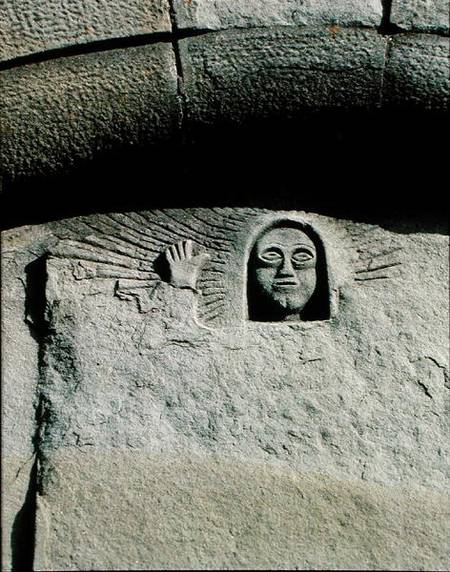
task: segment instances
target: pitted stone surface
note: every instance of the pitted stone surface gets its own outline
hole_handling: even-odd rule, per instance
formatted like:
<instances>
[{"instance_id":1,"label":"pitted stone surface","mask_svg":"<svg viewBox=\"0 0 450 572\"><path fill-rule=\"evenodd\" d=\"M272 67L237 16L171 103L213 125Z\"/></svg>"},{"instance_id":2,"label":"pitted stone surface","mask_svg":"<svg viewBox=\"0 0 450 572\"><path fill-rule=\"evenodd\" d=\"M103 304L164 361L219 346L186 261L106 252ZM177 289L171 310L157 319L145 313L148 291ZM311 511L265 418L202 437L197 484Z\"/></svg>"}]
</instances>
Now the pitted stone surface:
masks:
<instances>
[{"instance_id":1,"label":"pitted stone surface","mask_svg":"<svg viewBox=\"0 0 450 572\"><path fill-rule=\"evenodd\" d=\"M231 2L227 0L174 0L174 6L177 24L180 29L187 28L214 29L241 28L275 26L330 25L355 26L369 26L376 27L380 25L382 16L382 7L381 0L341 0L337 2L333 0L260 0L256 2L245 0L235 0Z\"/></svg>"},{"instance_id":2,"label":"pitted stone surface","mask_svg":"<svg viewBox=\"0 0 450 572\"><path fill-rule=\"evenodd\" d=\"M3 71L0 75L2 103L0 110L2 141L0 152L2 168L7 180L22 177L59 174L69 167L82 165L84 160L127 147L177 138L184 129L189 136L192 125L220 122L240 124L263 118L274 120L301 116L313 110L371 109L390 104L409 106L412 102L421 109L440 110L446 107L448 98L447 45L444 37L415 35L390 39L372 30L331 26L284 26L214 32L180 40L180 68L177 74L175 53L170 42L55 59ZM181 109L180 92L183 97L184 114ZM393 49L386 50L388 40Z\"/></svg>"},{"instance_id":3,"label":"pitted stone surface","mask_svg":"<svg viewBox=\"0 0 450 572\"><path fill-rule=\"evenodd\" d=\"M170 44L154 44L154 45L58 59L5 71L1 75L3 105L0 112L3 133L1 154L4 173L13 176L31 172L35 174L57 172L80 161L94 157L98 151L104 151L151 141L161 141L172 135L179 123L179 112L177 94L177 77L174 53Z\"/></svg>"},{"instance_id":4,"label":"pitted stone surface","mask_svg":"<svg viewBox=\"0 0 450 572\"><path fill-rule=\"evenodd\" d=\"M218 120L236 121L261 117L287 117L306 109L318 109L326 107L377 107L380 102L382 78L385 58L386 39L374 31L362 30L348 30L335 27L288 29L283 27L269 30L229 31L181 40L180 49L184 73L184 89L188 103L187 114L188 121L213 123Z\"/></svg>"},{"instance_id":5,"label":"pitted stone surface","mask_svg":"<svg viewBox=\"0 0 450 572\"><path fill-rule=\"evenodd\" d=\"M48 0L36 2L35 0L3 0L1 4L0 31L0 62L22 56L77 44L85 44L111 38L124 37L157 32L171 32L168 1L164 0L97 0L93 1L65 0Z\"/></svg>"},{"instance_id":6,"label":"pitted stone surface","mask_svg":"<svg viewBox=\"0 0 450 572\"><path fill-rule=\"evenodd\" d=\"M393 0L390 19L393 24L395 24L405 30L412 31L442 33L449 34L449 4L447 0Z\"/></svg>"},{"instance_id":7,"label":"pitted stone surface","mask_svg":"<svg viewBox=\"0 0 450 572\"><path fill-rule=\"evenodd\" d=\"M449 63L450 48L448 38L427 34L406 34L404 35L397 35L391 39L383 89L384 94L383 101L386 106L395 106L402 109L412 108L447 111L450 91Z\"/></svg>"}]
</instances>

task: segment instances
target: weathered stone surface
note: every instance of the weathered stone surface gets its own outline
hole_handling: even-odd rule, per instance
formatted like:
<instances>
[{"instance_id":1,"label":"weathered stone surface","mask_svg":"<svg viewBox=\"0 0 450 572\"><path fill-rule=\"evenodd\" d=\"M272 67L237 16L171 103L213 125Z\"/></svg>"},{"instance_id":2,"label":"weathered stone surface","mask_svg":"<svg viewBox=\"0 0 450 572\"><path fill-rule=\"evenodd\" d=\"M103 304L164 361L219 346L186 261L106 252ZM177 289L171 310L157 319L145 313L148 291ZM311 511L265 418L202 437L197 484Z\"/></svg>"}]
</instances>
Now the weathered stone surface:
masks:
<instances>
[{"instance_id":1,"label":"weathered stone surface","mask_svg":"<svg viewBox=\"0 0 450 572\"><path fill-rule=\"evenodd\" d=\"M390 19L392 23L406 30L426 32L449 33L449 6L447 0L393 0Z\"/></svg>"},{"instance_id":2,"label":"weathered stone surface","mask_svg":"<svg viewBox=\"0 0 450 572\"><path fill-rule=\"evenodd\" d=\"M262 117L275 121L293 118L313 110L357 110L380 107L383 85L385 102L408 106L412 100L429 109L444 109L448 97L447 46L444 38L415 36L405 39L395 38L392 43L387 80L383 82L387 38L374 30L346 28L332 25L326 27L290 26L213 32L179 41L183 74L185 132L191 137L190 127L197 124L249 123ZM24 176L57 174L72 166L83 166L83 161L127 147L159 142L180 132L182 117L177 90L177 74L174 52L170 41L151 45L56 59L9 69L0 73L1 92L0 118L2 143L0 155L6 179Z\"/></svg>"},{"instance_id":3,"label":"weathered stone surface","mask_svg":"<svg viewBox=\"0 0 450 572\"><path fill-rule=\"evenodd\" d=\"M231 3L226 0L190 0L173 0L177 24L179 28L222 29L273 26L321 25L370 26L376 27L381 23L382 13L382 5L380 0L341 0L337 2L330 0L260 0L256 2L251 2L247 0L235 0Z\"/></svg>"},{"instance_id":4,"label":"weathered stone surface","mask_svg":"<svg viewBox=\"0 0 450 572\"><path fill-rule=\"evenodd\" d=\"M180 49L184 75L184 87L187 103L187 121L213 123L222 119L229 121L251 120L262 116L279 117L288 117L306 109L318 109L326 107L378 107L380 99L386 40L374 31L360 30L349 30L333 28L282 28L267 30L233 31L221 32L180 41Z\"/></svg>"},{"instance_id":5,"label":"weathered stone surface","mask_svg":"<svg viewBox=\"0 0 450 572\"><path fill-rule=\"evenodd\" d=\"M450 91L449 63L450 48L448 39L434 35L422 34L406 34L392 37L387 63L383 91L383 101L386 106L395 106L402 109L413 108L418 108L430 110L447 110Z\"/></svg>"},{"instance_id":6,"label":"weathered stone surface","mask_svg":"<svg viewBox=\"0 0 450 572\"><path fill-rule=\"evenodd\" d=\"M327 247L330 319L304 322L269 323L250 321L247 316L246 256L258 230L290 213L273 214L256 211L199 210L99 217L79 225L86 238L62 243L48 260L47 301L53 341L47 345L44 395L58 423L47 428L44 449L87 443L101 447L133 446L147 451L176 450L225 451L259 459L280 459L294 467L327 472L342 478L364 478L390 484L399 482L443 488L448 481L446 408L449 400L446 373L448 323L437 312L446 312L447 285L440 280L446 264L446 239L438 236L399 236L376 227L341 223L315 215L305 217L320 232ZM168 245L190 237L211 255L197 283L203 295L197 300L191 288L178 288L160 281L151 263Z\"/></svg>"},{"instance_id":7,"label":"weathered stone surface","mask_svg":"<svg viewBox=\"0 0 450 572\"><path fill-rule=\"evenodd\" d=\"M240 458L224 458L218 455L168 457L163 453L159 455L144 455L135 452L113 451L97 454L75 451L55 456L45 495L39 497L36 570L201 569L445 569L450 557L450 498L448 494L424 489L377 485L362 481L340 480L322 475L294 471L274 463L261 463Z\"/></svg>"},{"instance_id":8,"label":"weathered stone surface","mask_svg":"<svg viewBox=\"0 0 450 572\"><path fill-rule=\"evenodd\" d=\"M3 61L30 54L77 44L84 44L106 39L130 36L155 32L171 32L168 1L164 0L153 0L149 2L142 0L103 0L99 1L59 0L48 0L37 2L33 0L4 0L1 6L0 29L0 61Z\"/></svg>"},{"instance_id":9,"label":"weathered stone surface","mask_svg":"<svg viewBox=\"0 0 450 572\"><path fill-rule=\"evenodd\" d=\"M4 174L11 176L57 172L82 160L94 158L97 152L164 140L176 132L179 120L177 93L177 77L174 53L170 44L154 44L154 45L58 59L1 72L2 98L0 117L2 133L1 155Z\"/></svg>"},{"instance_id":10,"label":"weathered stone surface","mask_svg":"<svg viewBox=\"0 0 450 572\"><path fill-rule=\"evenodd\" d=\"M192 208L90 216L54 223L35 233L25 228L5 233L16 260L21 249L29 253L10 280L20 275L32 252L47 270L26 294L42 291L34 306L45 312L48 330L36 337L40 345L40 385L38 504L35 566L37 570L75 569L242 568L374 568L445 569L449 556L449 475L448 288L448 242L444 235L393 223L366 224L310 213L223 208ZM247 284L253 262L249 256L262 231L277 223L299 223L317 232L326 254L317 255L317 281L328 284L327 317L265 322L252 320L247 310L253 295ZM7 327L13 328L23 302L23 293ZM21 372L35 390L36 370ZM20 477L29 473L29 465L24 466Z\"/></svg>"},{"instance_id":11,"label":"weathered stone surface","mask_svg":"<svg viewBox=\"0 0 450 572\"><path fill-rule=\"evenodd\" d=\"M75 569L190 567L272 567L443 568L448 558L448 488L449 400L447 355L448 323L448 284L441 280L448 267L446 238L438 234L408 233L308 213L272 212L249 209L170 210L88 217L65 223L66 238L52 248L47 262L46 305L51 334L42 345L45 365L40 387L43 412L39 449L41 461L37 557L37 569L58 569L69 564ZM248 256L257 235L276 220L305 220L319 233L325 246L331 318L308 321L257 322L250 320L246 310L250 294L246 286ZM178 249L178 270L164 274L156 260L172 245L191 238L196 244L192 256ZM199 264L196 288L179 271L191 273L195 259ZM202 251L211 258L196 259Z\"/></svg>"}]
</instances>

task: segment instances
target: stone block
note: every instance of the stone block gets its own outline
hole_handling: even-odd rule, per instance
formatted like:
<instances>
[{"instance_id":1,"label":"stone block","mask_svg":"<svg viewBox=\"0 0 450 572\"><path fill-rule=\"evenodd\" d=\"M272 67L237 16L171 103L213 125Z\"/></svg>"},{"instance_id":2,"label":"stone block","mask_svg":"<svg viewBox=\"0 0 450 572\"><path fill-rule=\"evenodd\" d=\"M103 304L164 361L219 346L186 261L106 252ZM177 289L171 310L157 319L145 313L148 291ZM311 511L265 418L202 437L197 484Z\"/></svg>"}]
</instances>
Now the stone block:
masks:
<instances>
[{"instance_id":1,"label":"stone block","mask_svg":"<svg viewBox=\"0 0 450 572\"><path fill-rule=\"evenodd\" d=\"M40 390L48 421L39 449L48 459L57 449L105 450L128 447L148 453L219 452L261 461L278 461L296 470L323 472L339 478L364 479L391 485L400 482L443 489L448 481L446 408L448 404L447 372L448 286L441 278L447 255L446 237L435 234L410 237L375 226L348 223L312 213L270 212L247 209L172 209L89 217L66 223L74 234L51 250L47 260L46 305L52 343L45 343L45 369ZM297 297L276 303L253 281L254 247L260 235L277 223L283 228L306 228L317 245L317 293L301 321L295 308ZM171 254L170 271L163 280L159 262L169 248L183 240L195 242L195 255ZM281 319L274 309L295 307L291 319ZM191 280L181 278L190 274L198 278L195 290Z\"/></svg>"},{"instance_id":2,"label":"stone block","mask_svg":"<svg viewBox=\"0 0 450 572\"><path fill-rule=\"evenodd\" d=\"M406 34L393 36L389 47L383 91L384 106L393 106L403 110L414 108L435 111L447 111L450 91L449 62L450 47L448 38L427 34Z\"/></svg>"},{"instance_id":3,"label":"stone block","mask_svg":"<svg viewBox=\"0 0 450 572\"><path fill-rule=\"evenodd\" d=\"M0 30L0 62L31 54L82 44L87 44L103 40L160 32L171 32L168 1L164 0L153 0L149 2L142 0L103 0L99 1L59 0L48 0L36 2L35 0L4 0L1 7Z\"/></svg>"},{"instance_id":4,"label":"stone block","mask_svg":"<svg viewBox=\"0 0 450 572\"><path fill-rule=\"evenodd\" d=\"M216 0L212 2L208 0L173 0L175 15L178 28L209 29L245 28L275 26L307 26L328 25L351 26L370 26L375 27L380 25L382 16L382 6L380 0L342 0L338 2L331 0L260 0L256 2L245 0Z\"/></svg>"},{"instance_id":5,"label":"stone block","mask_svg":"<svg viewBox=\"0 0 450 572\"><path fill-rule=\"evenodd\" d=\"M57 173L82 160L95 158L97 152L153 142L160 142L173 136L179 125L179 115L175 59L171 44L159 44L69 57L20 67L1 72L2 100L0 115L2 138L1 156L4 174L9 176Z\"/></svg>"},{"instance_id":6,"label":"stone block","mask_svg":"<svg viewBox=\"0 0 450 572\"><path fill-rule=\"evenodd\" d=\"M286 119L304 111L328 108L377 108L380 102L386 40L374 31L332 27L328 28L280 28L268 30L228 31L180 40L180 49L184 78L183 86L187 103L187 123L213 123L223 121L237 122L265 117Z\"/></svg>"},{"instance_id":7,"label":"stone block","mask_svg":"<svg viewBox=\"0 0 450 572\"><path fill-rule=\"evenodd\" d=\"M444 33L448 35L449 31L449 4L447 0L393 0L391 9L390 22L407 31L431 32L438 33Z\"/></svg>"}]
</instances>

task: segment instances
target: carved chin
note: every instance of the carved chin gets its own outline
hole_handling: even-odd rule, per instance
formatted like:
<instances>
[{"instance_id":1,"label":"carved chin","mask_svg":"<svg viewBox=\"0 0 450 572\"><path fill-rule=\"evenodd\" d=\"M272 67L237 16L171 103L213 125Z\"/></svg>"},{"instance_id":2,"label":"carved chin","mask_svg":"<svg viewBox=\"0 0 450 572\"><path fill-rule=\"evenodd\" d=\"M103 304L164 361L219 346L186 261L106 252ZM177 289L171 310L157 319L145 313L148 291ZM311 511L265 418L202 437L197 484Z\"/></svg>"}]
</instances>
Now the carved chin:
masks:
<instances>
[{"instance_id":1,"label":"carved chin","mask_svg":"<svg viewBox=\"0 0 450 572\"><path fill-rule=\"evenodd\" d=\"M272 292L271 297L273 302L279 309L287 312L288 313L299 313L304 307L309 300L310 296L306 297L298 294L292 294L277 292Z\"/></svg>"}]
</instances>

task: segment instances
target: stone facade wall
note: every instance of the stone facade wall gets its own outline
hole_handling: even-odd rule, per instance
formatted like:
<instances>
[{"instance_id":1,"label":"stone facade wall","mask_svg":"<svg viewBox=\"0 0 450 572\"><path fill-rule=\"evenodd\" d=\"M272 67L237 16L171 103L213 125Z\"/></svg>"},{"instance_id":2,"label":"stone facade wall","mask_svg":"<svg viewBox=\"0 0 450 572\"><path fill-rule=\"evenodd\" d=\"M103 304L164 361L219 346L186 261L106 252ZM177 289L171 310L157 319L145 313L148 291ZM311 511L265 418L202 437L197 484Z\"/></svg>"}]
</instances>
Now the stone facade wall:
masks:
<instances>
[{"instance_id":1,"label":"stone facade wall","mask_svg":"<svg viewBox=\"0 0 450 572\"><path fill-rule=\"evenodd\" d=\"M365 0L232 2L195 0L163 2L15 2L6 0L0 9L1 159L4 204L13 197L20 209L38 203L48 211L42 224L24 225L25 215L1 235L2 453L2 570L209 568L370 568L445 569L450 560L448 323L448 228L442 222L432 180L445 163L439 157L426 171L421 203L433 205L433 217L422 208L407 212L413 197L400 183L414 179L431 140L414 137L414 125L401 137L411 112L440 128L448 110L448 3ZM258 238L277 227L303 229L316 246L318 289L314 310L294 319L274 318L264 306L254 315L251 266ZM143 162L144 184L126 172L117 184L122 196L139 197L139 207L114 208L109 187L135 152ZM104 201L101 214L63 218L45 192L53 184L55 202ZM354 140L350 160L338 148L348 112L359 131L367 138ZM264 126L281 123L299 128L285 145ZM345 208L310 200L324 182ZM97 165L96 178L71 185L72 171L85 165ZM261 140L252 157L244 139L251 128ZM400 150L410 139L418 154L400 163ZM380 139L366 148L379 118L385 118ZM360 209L352 209L345 188L352 186ZM393 186L382 167L388 162L397 177ZM401 189L401 210L394 215L395 195ZM175 187L184 193L181 209L173 195ZM202 185L208 194L207 205L196 189Z\"/></svg>"}]
</instances>

